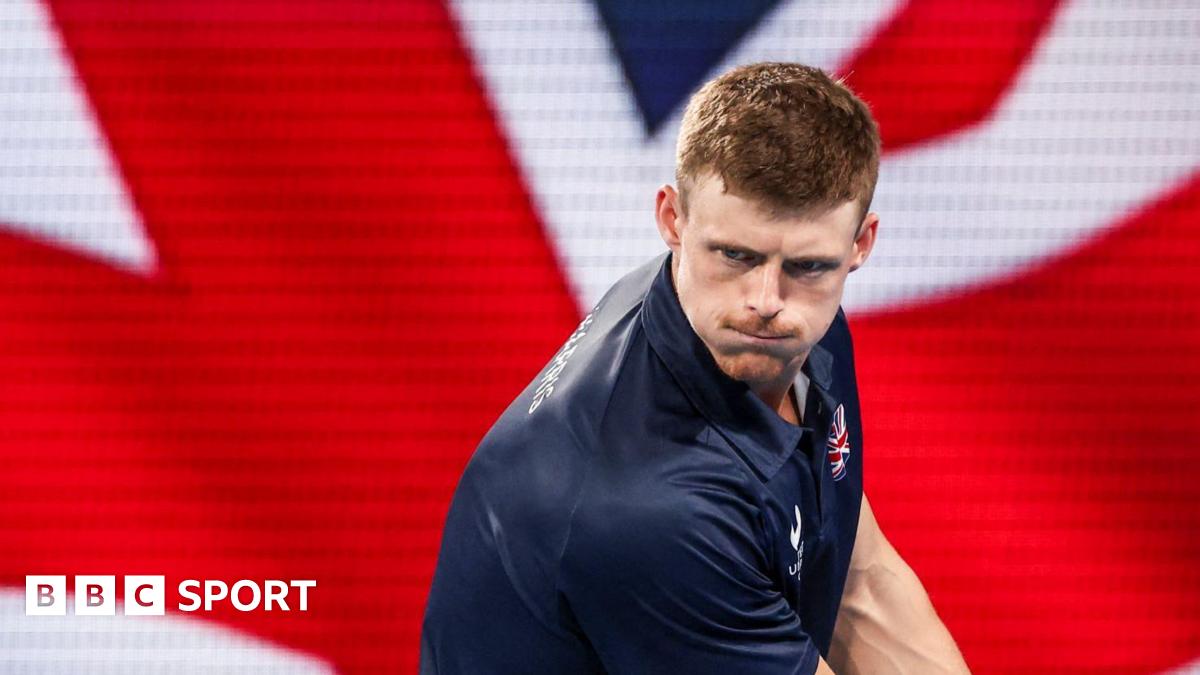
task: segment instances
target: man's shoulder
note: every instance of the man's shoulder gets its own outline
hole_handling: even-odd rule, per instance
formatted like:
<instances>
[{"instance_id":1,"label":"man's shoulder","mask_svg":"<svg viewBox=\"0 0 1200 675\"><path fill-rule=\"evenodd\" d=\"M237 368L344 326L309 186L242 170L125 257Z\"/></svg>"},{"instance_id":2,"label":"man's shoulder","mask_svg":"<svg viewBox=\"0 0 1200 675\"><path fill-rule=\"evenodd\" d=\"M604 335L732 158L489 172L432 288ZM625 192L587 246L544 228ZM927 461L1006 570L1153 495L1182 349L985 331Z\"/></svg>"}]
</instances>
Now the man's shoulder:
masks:
<instances>
[{"instance_id":1,"label":"man's shoulder","mask_svg":"<svg viewBox=\"0 0 1200 675\"><path fill-rule=\"evenodd\" d=\"M588 493L617 498L613 491L628 484L613 471L613 462L653 462L652 442L635 430L653 425L644 418L656 416L646 407L647 391L657 388L654 358L642 332L639 309L661 258L631 272L613 287L577 327L534 380L513 401L480 442L460 479L449 518L471 537L490 531L504 534L479 543L480 550L499 550L510 563L509 579L529 597L552 604L538 593L550 585L574 517ZM633 467L620 468L621 476L635 475ZM611 405L619 418L607 417Z\"/></svg>"},{"instance_id":2,"label":"man's shoulder","mask_svg":"<svg viewBox=\"0 0 1200 675\"><path fill-rule=\"evenodd\" d=\"M514 399L481 440L469 461L463 480L482 494L503 493L508 504L521 504L534 511L570 509L593 456L613 447L620 437L605 420L611 405L622 408L640 398L643 404L654 386L653 357L641 326L640 311L643 300L664 258L660 256L637 268L618 281L590 311L523 391Z\"/></svg>"},{"instance_id":3,"label":"man's shoulder","mask_svg":"<svg viewBox=\"0 0 1200 675\"><path fill-rule=\"evenodd\" d=\"M649 347L643 333L640 317L642 303L655 274L661 267L663 256L658 256L632 271L617 282L581 321L539 372L505 410L479 446L481 451L525 446L569 443L577 447L599 443L600 426L623 378L645 379L655 377L647 371L652 364L648 358Z\"/></svg>"}]
</instances>

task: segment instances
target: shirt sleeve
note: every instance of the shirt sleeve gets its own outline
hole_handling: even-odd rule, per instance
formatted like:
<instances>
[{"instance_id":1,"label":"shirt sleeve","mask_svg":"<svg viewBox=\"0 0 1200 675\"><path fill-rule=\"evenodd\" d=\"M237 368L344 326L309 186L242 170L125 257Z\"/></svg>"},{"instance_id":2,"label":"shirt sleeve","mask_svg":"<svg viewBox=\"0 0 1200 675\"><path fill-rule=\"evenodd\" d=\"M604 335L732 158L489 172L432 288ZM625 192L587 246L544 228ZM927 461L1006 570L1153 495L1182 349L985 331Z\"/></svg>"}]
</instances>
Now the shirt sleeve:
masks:
<instances>
[{"instance_id":1,"label":"shirt sleeve","mask_svg":"<svg viewBox=\"0 0 1200 675\"><path fill-rule=\"evenodd\" d=\"M559 586L573 617L611 675L650 673L809 675L816 671L819 652L769 574L767 556L759 542L759 512L755 506L711 489L697 488L683 498L658 499L655 504L636 507L623 503L609 503L576 519L562 561Z\"/></svg>"}]
</instances>

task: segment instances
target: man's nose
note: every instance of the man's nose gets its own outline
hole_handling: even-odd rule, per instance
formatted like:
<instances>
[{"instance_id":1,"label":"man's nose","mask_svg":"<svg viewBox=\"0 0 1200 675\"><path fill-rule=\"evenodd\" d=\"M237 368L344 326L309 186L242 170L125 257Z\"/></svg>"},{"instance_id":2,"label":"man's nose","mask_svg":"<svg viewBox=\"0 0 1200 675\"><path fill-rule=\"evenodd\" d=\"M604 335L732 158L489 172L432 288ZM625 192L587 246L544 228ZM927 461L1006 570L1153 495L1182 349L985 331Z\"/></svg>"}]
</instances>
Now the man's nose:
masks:
<instances>
[{"instance_id":1,"label":"man's nose","mask_svg":"<svg viewBox=\"0 0 1200 675\"><path fill-rule=\"evenodd\" d=\"M779 275L778 271L770 269L769 265L761 265L749 303L750 308L765 319L770 319L779 313L783 308Z\"/></svg>"}]
</instances>

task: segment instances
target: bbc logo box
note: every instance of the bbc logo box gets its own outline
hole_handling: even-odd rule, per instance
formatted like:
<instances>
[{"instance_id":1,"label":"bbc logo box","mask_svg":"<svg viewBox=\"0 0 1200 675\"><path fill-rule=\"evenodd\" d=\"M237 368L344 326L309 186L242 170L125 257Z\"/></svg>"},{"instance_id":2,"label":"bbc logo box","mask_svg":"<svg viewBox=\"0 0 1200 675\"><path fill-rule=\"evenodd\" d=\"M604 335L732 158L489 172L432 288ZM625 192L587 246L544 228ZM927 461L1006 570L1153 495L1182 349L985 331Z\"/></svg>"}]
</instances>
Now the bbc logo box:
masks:
<instances>
[{"instance_id":1,"label":"bbc logo box","mask_svg":"<svg viewBox=\"0 0 1200 675\"><path fill-rule=\"evenodd\" d=\"M80 616L112 616L116 614L117 600L117 581L114 575L74 575L74 614ZM63 616L67 614L67 606L70 601L67 591L67 577L63 575L26 575L26 616ZM158 575L128 575L123 578L124 615L165 615L165 577Z\"/></svg>"}]
</instances>

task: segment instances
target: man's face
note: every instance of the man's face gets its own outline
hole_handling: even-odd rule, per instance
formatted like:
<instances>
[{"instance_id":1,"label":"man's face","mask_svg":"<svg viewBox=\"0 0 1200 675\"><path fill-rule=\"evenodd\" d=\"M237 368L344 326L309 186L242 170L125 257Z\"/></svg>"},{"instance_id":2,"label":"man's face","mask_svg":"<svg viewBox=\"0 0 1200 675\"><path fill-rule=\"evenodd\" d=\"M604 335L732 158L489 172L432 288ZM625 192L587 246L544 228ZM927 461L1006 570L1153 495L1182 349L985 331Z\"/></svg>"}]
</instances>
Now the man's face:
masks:
<instances>
[{"instance_id":1,"label":"man's face","mask_svg":"<svg viewBox=\"0 0 1200 675\"><path fill-rule=\"evenodd\" d=\"M878 216L869 213L859 229L859 205L849 201L825 213L810 217L773 217L755 202L724 192L721 178L707 175L690 190L686 214L681 214L677 193L668 185L659 191L657 214L660 232L673 253L673 275L681 305L692 326L725 373L754 387L787 386L812 348L825 333L835 317L847 275L865 261L873 244Z\"/></svg>"}]
</instances>

